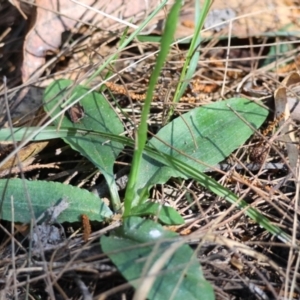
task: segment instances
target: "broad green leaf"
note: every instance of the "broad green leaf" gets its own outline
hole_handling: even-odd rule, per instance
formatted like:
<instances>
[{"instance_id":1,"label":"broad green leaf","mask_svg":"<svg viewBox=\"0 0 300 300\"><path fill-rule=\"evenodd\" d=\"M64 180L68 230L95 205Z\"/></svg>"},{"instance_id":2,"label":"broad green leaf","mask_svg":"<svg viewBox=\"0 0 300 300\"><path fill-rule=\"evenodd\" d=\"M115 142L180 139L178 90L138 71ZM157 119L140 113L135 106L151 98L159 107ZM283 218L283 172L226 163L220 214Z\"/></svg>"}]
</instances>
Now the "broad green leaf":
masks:
<instances>
[{"instance_id":1,"label":"broad green leaf","mask_svg":"<svg viewBox=\"0 0 300 300\"><path fill-rule=\"evenodd\" d=\"M103 250L110 258L118 268L124 277L137 289L144 281L152 267L161 256L169 249L179 236L176 233L164 230L162 226L150 220L146 220L136 217L125 218L123 226L119 228L108 237L104 236L101 239L101 246ZM149 293L145 298L152 300L163 300L168 299L172 296L174 300L189 299L189 300L204 299L209 300L214 298L212 287L205 279L202 272L201 267L195 257L192 249L186 245L181 245L170 258L166 260L165 264L155 277L154 283Z\"/></svg>"},{"instance_id":2,"label":"broad green leaf","mask_svg":"<svg viewBox=\"0 0 300 300\"><path fill-rule=\"evenodd\" d=\"M233 98L228 100L217 102L201 107L194 109L187 113L182 115L160 130L157 135L150 140L148 144L160 152L178 159L187 164L192 166L202 172L208 168L203 164L196 163L192 158L202 161L207 165L214 166L223 160L248 139L255 131L251 128L258 129L267 117L268 111L259 105L249 100L241 98ZM171 176L176 177L182 177L181 173L151 158L145 153L139 170L143 170L137 179L135 187L140 197L135 199L134 206L147 197L148 189L155 184L166 182ZM246 123L247 121L252 127L252 128Z\"/></svg>"},{"instance_id":3,"label":"broad green leaf","mask_svg":"<svg viewBox=\"0 0 300 300\"><path fill-rule=\"evenodd\" d=\"M221 185L215 180L204 173L197 170L197 162L194 163L195 168L188 165L177 158L174 158L168 155L158 152L154 149L148 146L145 147L145 152L150 158L158 163L166 165L176 170L182 176L196 180L200 184L217 195L222 197L230 203L236 205L239 209L243 209L246 215L256 222L262 227L285 243L291 243L292 239L290 235L286 234L280 227L270 222L270 220L260 213L260 211L248 205L248 203L241 199L229 190ZM79 135L81 136L87 133L83 130L79 130L66 128L62 129L58 132L55 128L51 127L46 128L41 132L35 135L33 133L37 132L38 128L30 127L32 128L25 128L0 129L0 140L12 141L11 130L13 131L13 134L16 141L21 141L25 133L33 135L33 140L37 141L44 140L45 136L50 139L56 138L60 138L71 135ZM134 143L132 140L125 137L112 135L105 133L97 132L93 132L93 134L122 143L127 146L134 147Z\"/></svg>"},{"instance_id":4,"label":"broad green leaf","mask_svg":"<svg viewBox=\"0 0 300 300\"><path fill-rule=\"evenodd\" d=\"M90 220L102 221L112 215L111 211L100 198L86 190L69 185L58 183L43 181L32 181L17 179L0 180L0 189L2 192L0 203L1 219L11 221L12 219L12 211L15 213L13 219L15 222L30 223L32 219L31 209L36 218L40 217L47 209L56 205L63 199L66 199L69 205L67 209L62 212L57 219L58 222L76 222L80 221L80 217L83 213L88 216Z\"/></svg>"},{"instance_id":5,"label":"broad green leaf","mask_svg":"<svg viewBox=\"0 0 300 300\"><path fill-rule=\"evenodd\" d=\"M174 208L167 206L161 205L157 203L149 202L147 202L139 205L133 208L132 207L131 214L133 216L142 216L151 215L156 217L163 223L167 225L176 225L183 224L184 220L181 216Z\"/></svg>"},{"instance_id":6,"label":"broad green leaf","mask_svg":"<svg viewBox=\"0 0 300 300\"><path fill-rule=\"evenodd\" d=\"M117 189L114 178L113 168L116 158L123 149L123 144L104 139L88 133L89 130L106 132L117 135L123 132L123 127L121 122L116 114L104 97L96 92L93 92L83 97L80 103L83 107L86 115L77 123L71 122L67 116L64 116L60 125L63 127L78 129L84 129L87 131L86 135L79 136L73 135L63 138L65 142L69 144L72 148L91 161L95 166L99 168L105 177L109 187L115 210L120 209L120 203ZM74 83L69 80L59 80L50 85L46 90L44 94L44 105L47 112L51 113L51 116L55 116L60 110L58 103L61 103L64 98L69 100L71 96L73 101L86 94L89 90L81 86L77 86L73 88ZM60 122L59 118L54 121L57 126Z\"/></svg>"}]
</instances>

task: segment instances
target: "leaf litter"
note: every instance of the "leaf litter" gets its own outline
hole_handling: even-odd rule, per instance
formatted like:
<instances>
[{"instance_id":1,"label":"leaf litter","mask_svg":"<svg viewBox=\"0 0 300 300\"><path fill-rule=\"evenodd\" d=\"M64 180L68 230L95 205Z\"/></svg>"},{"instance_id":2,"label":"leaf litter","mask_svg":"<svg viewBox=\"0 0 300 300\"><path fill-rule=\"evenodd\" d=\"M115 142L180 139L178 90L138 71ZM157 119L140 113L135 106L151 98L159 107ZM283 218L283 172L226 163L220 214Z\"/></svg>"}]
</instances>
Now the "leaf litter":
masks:
<instances>
[{"instance_id":1,"label":"leaf litter","mask_svg":"<svg viewBox=\"0 0 300 300\"><path fill-rule=\"evenodd\" d=\"M229 26L217 30L205 31L206 41L201 48L201 55L196 72L184 96L187 101L177 104L175 112L178 116L194 107L231 97L238 93L255 101L259 99L270 109L269 126L272 130L265 136L258 133L227 159L225 172L210 172L211 176L264 213L273 222L279 224L296 239L298 235L298 225L295 215L297 211L297 173L299 168L297 160L299 137L297 132L292 136L299 119L295 111L291 112L292 118L285 112L285 118L272 128L274 109L279 116L284 112L274 105L272 97L275 91L275 100L280 94L286 110L286 103L297 103L297 82L292 86L285 87L288 99L277 90L292 71L298 71L296 47L285 53L278 54L268 66L263 64L270 48L287 43L297 44L294 17L299 15L299 8L290 6L289 1L274 1L272 13L266 14L265 2L250 6L250 1L243 1L244 7L237 1L224 2L215 1L211 10L232 9L237 20L233 21L231 32ZM280 243L241 212L192 181L175 179L153 189L151 196L152 200L163 201L180 211L186 222L174 230L183 234L188 232L192 233L190 242L195 248L202 243L198 253L206 279L213 283L216 296L233 299L252 297L254 299L275 299L289 295L292 300L299 297L298 287L289 285L298 275L297 268L288 269L289 265L295 266L297 257L289 246ZM66 40L61 51L59 38L62 32L54 25L57 35L52 46L40 45L43 52L33 58L24 53L23 62L11 57L7 47L15 43L16 28L21 27L21 21L9 18L2 28L11 28L14 35L8 33L3 40L5 46L3 72L10 79L8 83L10 89L20 90L21 69L23 69L23 82L27 81L36 66L43 66L43 72L33 80L34 86L46 87L54 78L85 80L87 74L114 50L123 32L119 23L115 24L114 34L98 31L88 27L85 19L79 19L86 24L79 29L70 24L71 35L78 31L77 44ZM157 44L136 42L119 55L118 59L110 71L116 76L108 83L109 90L104 93L122 117L129 136L134 128L134 123L128 121L128 116L137 122L148 80L156 57L152 56L139 62L140 58L157 51ZM77 299L84 288L76 282L67 283L73 270L76 274L89 274L90 280L84 283L95 296L124 282L116 273L116 269L102 257L95 242L82 245L82 239L75 235L66 249L65 255L53 253L52 261L59 265L51 271L59 277L58 285L71 299ZM34 171L23 169L18 171L30 179L57 180L94 189L103 180L91 165L62 143L45 147L42 153L33 155L34 163L41 168ZM173 88L178 80L185 47L172 49L158 86L149 121L150 129L154 134L163 124L172 98ZM13 255L6 248L0 266L20 269L24 261L21 255L28 252L24 247ZM263 161L274 165L275 169L262 168L258 171L247 167L247 163L255 160L255 155L251 158L251 151L262 146L266 145L260 153L264 153ZM25 38L24 51L31 50L36 40L41 41L34 31L44 36L49 28L36 22ZM178 36L192 32L194 24L186 22L193 20L192 8L187 2L178 31ZM30 291L44 295L37 285L48 287L46 282L36 278L44 272L33 273L28 269L27 273L33 281ZM246 40L232 39L228 54L228 45L220 38L229 32ZM2 281L3 289L2 295L8 295L13 288L13 280ZM111 227L101 228L96 225L90 239L95 240ZM116 174L122 171L128 160L125 154L118 159ZM24 293L25 287L24 276L19 276L20 299ZM32 106L37 108L42 98L30 97L29 101L37 101ZM91 83L99 84L107 74L103 73ZM280 40L275 43L271 36L275 31ZM208 232L213 235L215 239L204 239ZM287 24L291 25L288 31L280 31ZM22 235L16 232L17 241L22 241ZM11 90L9 94L11 105L14 100ZM39 1L41 6L47 5L46 1ZM126 295L130 299L131 292L129 288ZM153 31L159 34L159 25ZM117 281L116 285L111 284L112 278ZM70 3L61 1L62 7ZM93 254L97 256L92 260L88 258ZM18 116L24 114L20 107ZM42 165L50 167L43 170ZM113 291L117 297L122 295ZM1 273L3 279L7 274ZM292 36L286 37L290 31ZM211 26L217 26L217 21Z\"/></svg>"}]
</instances>

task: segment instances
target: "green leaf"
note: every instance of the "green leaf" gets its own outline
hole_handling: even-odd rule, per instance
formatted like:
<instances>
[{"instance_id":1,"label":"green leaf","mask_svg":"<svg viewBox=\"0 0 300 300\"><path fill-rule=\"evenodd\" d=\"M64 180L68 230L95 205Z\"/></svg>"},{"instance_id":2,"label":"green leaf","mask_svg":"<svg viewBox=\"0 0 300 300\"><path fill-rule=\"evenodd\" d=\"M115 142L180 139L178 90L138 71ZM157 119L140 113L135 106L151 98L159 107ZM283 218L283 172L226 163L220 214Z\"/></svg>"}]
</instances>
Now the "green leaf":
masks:
<instances>
[{"instance_id":1,"label":"green leaf","mask_svg":"<svg viewBox=\"0 0 300 300\"><path fill-rule=\"evenodd\" d=\"M139 42L156 43L160 43L161 41L161 36L147 35L137 35L137 37L136 37Z\"/></svg>"},{"instance_id":2,"label":"green leaf","mask_svg":"<svg viewBox=\"0 0 300 300\"><path fill-rule=\"evenodd\" d=\"M156 137L152 138L148 144L160 152L178 159L187 164L192 166L202 172L209 168L205 165L214 166L223 160L242 144L253 134L253 130L245 121L249 123L255 129L259 128L266 118L268 114L267 110L259 105L249 100L241 98L233 98L228 100L217 102L201 107L194 109L187 113L182 115L160 130ZM134 205L137 205L147 197L148 189L155 184L166 182L171 177L182 177L182 173L151 158L145 153L140 167L142 171L136 182L136 188L140 197L135 199ZM204 164L197 163L192 158L202 161Z\"/></svg>"},{"instance_id":3,"label":"green leaf","mask_svg":"<svg viewBox=\"0 0 300 300\"><path fill-rule=\"evenodd\" d=\"M178 212L173 208L168 206L164 206L160 204L151 202L147 202L132 208L131 213L132 216L142 216L151 215L156 217L163 223L167 225L179 225L184 223L184 220Z\"/></svg>"},{"instance_id":4,"label":"green leaf","mask_svg":"<svg viewBox=\"0 0 300 300\"><path fill-rule=\"evenodd\" d=\"M285 243L291 243L292 239L290 235L286 234L281 228L273 223L256 209L252 207L246 202L231 192L231 191L224 187L212 178L178 159L162 153L157 152L156 150L146 145L145 149L145 153L153 160L157 162L157 164L164 164L176 170L180 176L187 178L191 178L195 180L200 184L220 197L222 197L230 203L244 210L244 213L273 235ZM58 133L55 128L49 127L43 130L43 132L38 133L38 128L33 127L29 128L14 128L0 129L0 140L12 141L12 137L11 130L16 141L21 141L26 133L32 136L32 140L39 141L45 139L45 135L47 138L57 138L72 135L84 135L87 133L83 130L69 129L61 129ZM112 135L106 133L94 132L93 134L114 140L114 141L119 142L131 147L134 147L134 143L132 140L125 137ZM197 167L197 163L194 163L195 167Z\"/></svg>"},{"instance_id":5,"label":"green leaf","mask_svg":"<svg viewBox=\"0 0 300 300\"><path fill-rule=\"evenodd\" d=\"M155 264L173 245L178 238L178 234L163 229L162 226L150 220L146 220L136 217L131 217L125 219L122 227L113 232L109 237L103 236L100 241L102 249L110 258L118 268L124 277L137 289L141 286L146 278L153 278L152 268ZM192 249L186 245L180 245L166 261L160 270L154 274L155 278L151 290L143 298L159 300L171 299L187 299L191 300L195 299L215 299L211 285L205 280L200 266L196 258Z\"/></svg>"},{"instance_id":6,"label":"green leaf","mask_svg":"<svg viewBox=\"0 0 300 300\"><path fill-rule=\"evenodd\" d=\"M101 199L95 195L85 190L69 185L58 183L43 181L30 181L17 179L4 180L0 180L0 189L2 192L2 197L0 205L1 209L1 219L11 221L26 223L30 223L32 219L31 209L37 219L40 216L49 208L59 203L62 199L66 199L69 204L68 208L61 213L57 219L58 222L76 222L80 221L80 217L83 213L88 216L91 221L102 221L112 215L111 211ZM15 214L12 220L12 210ZM13 203L13 211L12 209L12 202Z\"/></svg>"},{"instance_id":7,"label":"green leaf","mask_svg":"<svg viewBox=\"0 0 300 300\"><path fill-rule=\"evenodd\" d=\"M121 207L118 193L114 178L113 169L114 163L117 157L124 147L123 144L104 139L88 133L88 131L101 131L117 135L123 133L123 126L117 115L103 96L95 92L85 95L89 90L81 86L73 87L74 83L69 80L61 80L53 82L47 89L44 94L44 104L46 111L50 113L52 117L58 114L61 110L59 106L64 98L74 101L85 94L80 103L83 107L86 115L77 123L71 122L67 116L64 116L60 125L63 127L78 129L85 129L87 133L81 136L71 135L62 139L82 155L91 161L95 166L99 168L105 177L109 187L112 198L114 209L117 210ZM54 121L57 126L60 122L59 118Z\"/></svg>"}]
</instances>

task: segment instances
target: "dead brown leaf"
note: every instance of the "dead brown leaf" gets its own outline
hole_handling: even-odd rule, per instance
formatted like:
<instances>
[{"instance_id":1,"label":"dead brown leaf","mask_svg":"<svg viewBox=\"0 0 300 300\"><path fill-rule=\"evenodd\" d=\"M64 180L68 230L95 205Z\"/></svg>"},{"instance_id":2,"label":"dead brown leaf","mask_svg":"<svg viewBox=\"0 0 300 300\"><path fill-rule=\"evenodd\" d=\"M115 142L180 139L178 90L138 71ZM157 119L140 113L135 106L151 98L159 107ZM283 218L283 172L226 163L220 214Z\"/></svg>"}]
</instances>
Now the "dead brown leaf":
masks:
<instances>
[{"instance_id":1,"label":"dead brown leaf","mask_svg":"<svg viewBox=\"0 0 300 300\"><path fill-rule=\"evenodd\" d=\"M299 105L296 99L291 97L292 91L291 89L295 84L299 89L300 77L298 73L292 73L284 79L282 83L282 86L277 89L274 94L276 111L276 116L281 116L279 115L284 114L284 118L280 121L280 125L284 126L281 131L283 135L282 139L286 144L289 160L290 165L293 170L296 167L298 158L298 148L296 144L296 140L294 132L294 126L289 122L291 119L291 110L295 118L296 119L300 119L299 112L299 108L295 110ZM296 95L296 91L294 89L294 96Z\"/></svg>"},{"instance_id":2,"label":"dead brown leaf","mask_svg":"<svg viewBox=\"0 0 300 300\"><path fill-rule=\"evenodd\" d=\"M24 147L18 151L18 156L21 163L26 163L26 161L33 157L40 152L48 145L50 141L42 141L40 142L32 143ZM16 157L17 156L14 156L11 158L0 167L0 171L3 171L11 168L18 165L18 161ZM5 149L13 146L11 145L1 145L2 150L0 154L1 161L2 160L1 156L3 156L3 152L7 151L3 151L3 147ZM12 150L13 149L9 150L12 151Z\"/></svg>"},{"instance_id":3,"label":"dead brown leaf","mask_svg":"<svg viewBox=\"0 0 300 300\"><path fill-rule=\"evenodd\" d=\"M61 36L63 32L77 28L84 24L95 26L100 29L105 30L119 29L117 25L121 25L121 28L125 28L126 24L121 24L112 17L118 18L121 14L123 20L128 20L130 23L135 24L149 13L156 5L158 1L137 1L129 5L125 2L121 0L106 2L108 1L98 1L88 0L80 1L81 5L70 0L36 0L36 4L37 8L35 21L31 29L28 33L25 40L23 50L22 81L26 82L33 74L36 79L41 75L42 70L40 68L45 62L45 56L48 51L56 51L61 44ZM83 7L82 5L92 6L92 8ZM98 12L104 12L108 15L104 15ZM98 9L96 12L92 9Z\"/></svg>"}]
</instances>

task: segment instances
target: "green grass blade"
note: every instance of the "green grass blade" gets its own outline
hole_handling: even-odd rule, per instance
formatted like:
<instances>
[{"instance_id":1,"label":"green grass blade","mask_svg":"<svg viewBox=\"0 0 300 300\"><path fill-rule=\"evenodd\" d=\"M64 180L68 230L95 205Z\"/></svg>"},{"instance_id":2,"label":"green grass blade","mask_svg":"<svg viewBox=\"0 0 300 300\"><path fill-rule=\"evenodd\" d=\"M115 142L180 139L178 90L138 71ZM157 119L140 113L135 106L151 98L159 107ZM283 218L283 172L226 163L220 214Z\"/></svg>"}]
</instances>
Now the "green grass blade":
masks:
<instances>
[{"instance_id":1,"label":"green grass blade","mask_svg":"<svg viewBox=\"0 0 300 300\"><path fill-rule=\"evenodd\" d=\"M173 102L179 102L186 88L196 69L200 54L200 47L201 37L200 32L202 28L207 14L211 5L212 1L210 0L206 0L201 8L199 1L195 1L195 22L196 26L195 30L186 58L181 74L179 83L177 86L174 96ZM173 109L170 109L169 116L173 113Z\"/></svg>"},{"instance_id":2,"label":"green grass blade","mask_svg":"<svg viewBox=\"0 0 300 300\"><path fill-rule=\"evenodd\" d=\"M253 208L246 202L238 197L226 188L222 186L216 181L205 174L183 163L179 160L168 157L166 159L170 160L170 164L187 177L191 177L199 182L203 186L211 191L217 195L224 198L230 203L236 206L244 211L246 215L256 222L262 227L272 234L285 243L292 243L291 237L287 234L279 227L271 223L268 218L264 217L260 212Z\"/></svg>"},{"instance_id":3,"label":"green grass blade","mask_svg":"<svg viewBox=\"0 0 300 300\"><path fill-rule=\"evenodd\" d=\"M151 75L147 92L141 116L141 121L136 138L136 143L129 179L128 185L126 191L124 205L125 209L124 216L129 216L132 205L132 200L136 197L136 193L135 184L137 178L140 171L140 165L144 148L147 140L147 123L150 107L154 92L156 83L160 74L160 72L166 60L175 32L181 6L181 0L176 0L175 4L173 5L167 18L164 32L162 37L161 44L161 48L159 53L157 59L153 72Z\"/></svg>"}]
</instances>

